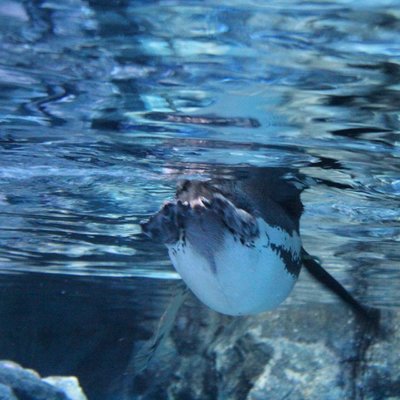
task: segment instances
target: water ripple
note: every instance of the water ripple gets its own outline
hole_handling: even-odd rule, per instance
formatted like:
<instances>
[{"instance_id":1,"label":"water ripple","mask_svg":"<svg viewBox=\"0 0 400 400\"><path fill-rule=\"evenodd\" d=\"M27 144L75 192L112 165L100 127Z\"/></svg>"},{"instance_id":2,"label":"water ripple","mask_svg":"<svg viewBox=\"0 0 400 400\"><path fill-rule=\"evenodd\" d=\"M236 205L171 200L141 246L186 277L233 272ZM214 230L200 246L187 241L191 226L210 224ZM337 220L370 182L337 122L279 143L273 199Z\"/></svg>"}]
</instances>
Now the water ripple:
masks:
<instances>
[{"instance_id":1,"label":"water ripple","mask_svg":"<svg viewBox=\"0 0 400 400\"><path fill-rule=\"evenodd\" d=\"M204 179L218 172L229 177L232 170L241 166L291 166L314 178L316 184L304 193L305 214L302 221L304 241L310 252L319 256L335 275L372 305L399 307L399 268L400 120L398 116L400 71L398 37L400 22L397 1L267 2L245 1L199 2L122 2L117 5L73 0L60 4L51 0L44 2L8 2L0 5L0 150L0 273L31 272L78 275L177 279L163 247L149 242L140 234L139 223L173 195L176 181L183 176ZM302 277L292 301L298 304L313 298L307 278ZM314 292L316 301L330 299Z\"/></svg>"}]
</instances>

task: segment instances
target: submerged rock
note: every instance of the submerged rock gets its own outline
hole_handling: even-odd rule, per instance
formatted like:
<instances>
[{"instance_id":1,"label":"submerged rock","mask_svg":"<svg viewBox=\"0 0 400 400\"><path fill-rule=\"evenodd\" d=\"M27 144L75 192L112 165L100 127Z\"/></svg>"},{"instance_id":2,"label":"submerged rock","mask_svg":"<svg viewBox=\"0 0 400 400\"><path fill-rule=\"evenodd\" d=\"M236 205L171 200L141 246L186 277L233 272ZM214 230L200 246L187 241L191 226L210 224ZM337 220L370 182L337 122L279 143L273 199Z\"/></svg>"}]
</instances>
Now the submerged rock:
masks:
<instances>
[{"instance_id":1,"label":"submerged rock","mask_svg":"<svg viewBox=\"0 0 400 400\"><path fill-rule=\"evenodd\" d=\"M85 400L87 399L80 387L78 380L74 377L57 377L41 378L38 373L29 369L25 369L18 364L11 361L0 361L0 400Z\"/></svg>"},{"instance_id":2,"label":"submerged rock","mask_svg":"<svg viewBox=\"0 0 400 400\"><path fill-rule=\"evenodd\" d=\"M30 365L43 375L73 375L79 377L79 382L90 400L279 400L324 400L339 399L366 400L399 399L400 372L398 358L400 343L400 313L396 310L382 313L383 334L372 336L348 308L338 302L320 304L318 295L307 303L289 302L276 310L249 317L234 317L224 316L210 310L190 295L180 310L171 332L147 368L135 377L130 371L139 372L138 362L130 366L132 351L139 352L157 328L160 317L170 300L169 294L175 291L177 281L170 282L151 280L65 278L56 276L7 276L8 284L3 286L0 319L0 348L3 359L13 359L23 365ZM0 379L0 400L20 400L10 384ZM48 384L52 382L30 371L30 379L45 384L60 395L60 389ZM82 400L64 391L62 399ZM72 294L67 297L59 295L64 290ZM19 367L18 377L28 371Z\"/></svg>"},{"instance_id":3,"label":"submerged rock","mask_svg":"<svg viewBox=\"0 0 400 400\"><path fill-rule=\"evenodd\" d=\"M393 313L387 312L384 321L385 336L371 345L366 352L363 367L363 375L360 384L364 400L393 399L391 400L400 399L400 360L399 356L400 348L400 313Z\"/></svg>"},{"instance_id":4,"label":"submerged rock","mask_svg":"<svg viewBox=\"0 0 400 400\"><path fill-rule=\"evenodd\" d=\"M41 379L44 382L46 382L63 391L67 395L68 399L75 400L85 400L87 399L82 389L79 384L79 382L77 378L73 376L69 377L57 376L52 376Z\"/></svg>"},{"instance_id":5,"label":"submerged rock","mask_svg":"<svg viewBox=\"0 0 400 400\"><path fill-rule=\"evenodd\" d=\"M3 384L0 384L0 400L17 400L19 399L15 396L13 391L10 387Z\"/></svg>"},{"instance_id":6,"label":"submerged rock","mask_svg":"<svg viewBox=\"0 0 400 400\"><path fill-rule=\"evenodd\" d=\"M160 356L146 371L136 378L133 397L148 400L156 399L161 392L166 399L214 400L219 399L242 400L273 400L278 399L303 400L363 399L374 375L387 373L386 381L391 389L389 395L393 395L394 386L393 373L398 373L395 360L397 353L393 354L392 371L379 369L378 364L384 362L390 343L383 344L378 336L374 336L352 313L340 304L316 304L284 308L252 317L229 318L189 303L184 306L175 327ZM371 387L368 399L378 400L380 392Z\"/></svg>"}]
</instances>

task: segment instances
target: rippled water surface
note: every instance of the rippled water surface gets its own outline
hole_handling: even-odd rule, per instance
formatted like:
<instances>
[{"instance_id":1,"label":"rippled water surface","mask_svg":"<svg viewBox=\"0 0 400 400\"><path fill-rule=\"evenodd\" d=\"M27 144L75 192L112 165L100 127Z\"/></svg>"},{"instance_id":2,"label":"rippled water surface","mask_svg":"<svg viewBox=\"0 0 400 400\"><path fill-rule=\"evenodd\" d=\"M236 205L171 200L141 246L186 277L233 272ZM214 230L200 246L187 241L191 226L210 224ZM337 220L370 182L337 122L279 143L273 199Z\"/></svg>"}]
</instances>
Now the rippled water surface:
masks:
<instances>
[{"instance_id":1,"label":"rippled water surface","mask_svg":"<svg viewBox=\"0 0 400 400\"><path fill-rule=\"evenodd\" d=\"M215 168L234 169L244 165L261 166L290 166L321 180L304 193L305 213L302 220L303 240L308 251L320 257L327 268L366 303L383 307L400 307L400 259L400 135L400 1L177 1L5 1L0 2L0 273L5 274L37 272L53 274L116 277L177 278L162 247L149 242L140 234L139 221L157 210L164 200L172 198L177 179L183 176L207 178ZM290 301L301 302L317 298L306 278L302 279Z\"/></svg>"}]
</instances>

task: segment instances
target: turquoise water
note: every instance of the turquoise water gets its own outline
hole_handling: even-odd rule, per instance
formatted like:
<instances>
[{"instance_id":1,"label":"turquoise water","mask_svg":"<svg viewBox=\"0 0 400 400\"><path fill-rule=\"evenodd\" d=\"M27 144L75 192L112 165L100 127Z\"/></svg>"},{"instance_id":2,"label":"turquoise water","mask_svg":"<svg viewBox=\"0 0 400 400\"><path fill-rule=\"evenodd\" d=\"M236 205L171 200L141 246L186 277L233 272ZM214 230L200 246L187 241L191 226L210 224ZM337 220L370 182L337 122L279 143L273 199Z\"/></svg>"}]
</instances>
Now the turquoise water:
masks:
<instances>
[{"instance_id":1,"label":"turquoise water","mask_svg":"<svg viewBox=\"0 0 400 400\"><path fill-rule=\"evenodd\" d=\"M165 200L172 198L178 177L208 178L215 167L233 169L243 166L291 166L314 178L337 184L316 184L303 194L305 213L301 221L304 246L364 303L393 310L400 308L400 205L400 40L400 1L391 1L153 1L23 1L1 0L0 4L0 271L4 284L33 277L44 282L61 279L109 286L118 304L132 303L136 286L153 288L144 298L165 299L165 282L179 278L171 267L164 248L148 241L140 234L139 221L156 211ZM335 301L314 287L304 275L287 305ZM81 285L75 292L64 292L65 298L84 295ZM30 283L18 287L29 294Z\"/></svg>"}]
</instances>

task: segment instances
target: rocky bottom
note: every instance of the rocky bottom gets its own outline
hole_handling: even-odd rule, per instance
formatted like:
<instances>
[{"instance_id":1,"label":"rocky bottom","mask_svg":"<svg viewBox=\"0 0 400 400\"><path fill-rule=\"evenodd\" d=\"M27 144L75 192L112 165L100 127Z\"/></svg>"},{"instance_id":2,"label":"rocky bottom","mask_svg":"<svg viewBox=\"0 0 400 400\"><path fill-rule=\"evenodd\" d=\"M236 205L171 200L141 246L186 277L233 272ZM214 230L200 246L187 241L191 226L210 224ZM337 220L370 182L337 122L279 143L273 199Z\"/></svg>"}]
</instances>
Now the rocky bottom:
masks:
<instances>
[{"instance_id":1,"label":"rocky bottom","mask_svg":"<svg viewBox=\"0 0 400 400\"><path fill-rule=\"evenodd\" d=\"M345 306L335 299L328 304L310 302L302 305L289 303L273 311L250 317L227 317L211 311L191 297L180 310L170 335L146 370L133 378L131 368L127 368L133 350L138 351L154 331L161 314L166 307L176 283L157 280L63 277L36 274L4 276L0 294L0 359L8 359L38 371L41 375L76 376L88 400L318 400L342 399L367 400L400 399L400 311L381 311L381 331L373 333ZM0 380L0 400L19 399L20 394L9 381ZM15 379L27 376L36 386L44 380L36 374L15 366ZM57 394L39 399L68 399L58 386L46 379L46 389ZM9 366L2 364L1 370L11 371ZM23 399L36 399L27 395Z\"/></svg>"},{"instance_id":2,"label":"rocky bottom","mask_svg":"<svg viewBox=\"0 0 400 400\"><path fill-rule=\"evenodd\" d=\"M54 376L43 378L35 371L30 369L25 369L17 363L10 361L4 360L0 362L0 400L87 400L82 390L76 377L66 377Z\"/></svg>"},{"instance_id":3,"label":"rocky bottom","mask_svg":"<svg viewBox=\"0 0 400 400\"><path fill-rule=\"evenodd\" d=\"M218 399L241 400L311 400L350 399L361 400L400 399L400 364L399 360L400 340L400 313L382 312L379 332L372 331L341 304L323 305L311 304L307 306L291 307L253 317L231 318L222 316L194 305L188 305L183 308L171 336L150 367L135 380L133 394L134 399L214 400Z\"/></svg>"}]
</instances>

